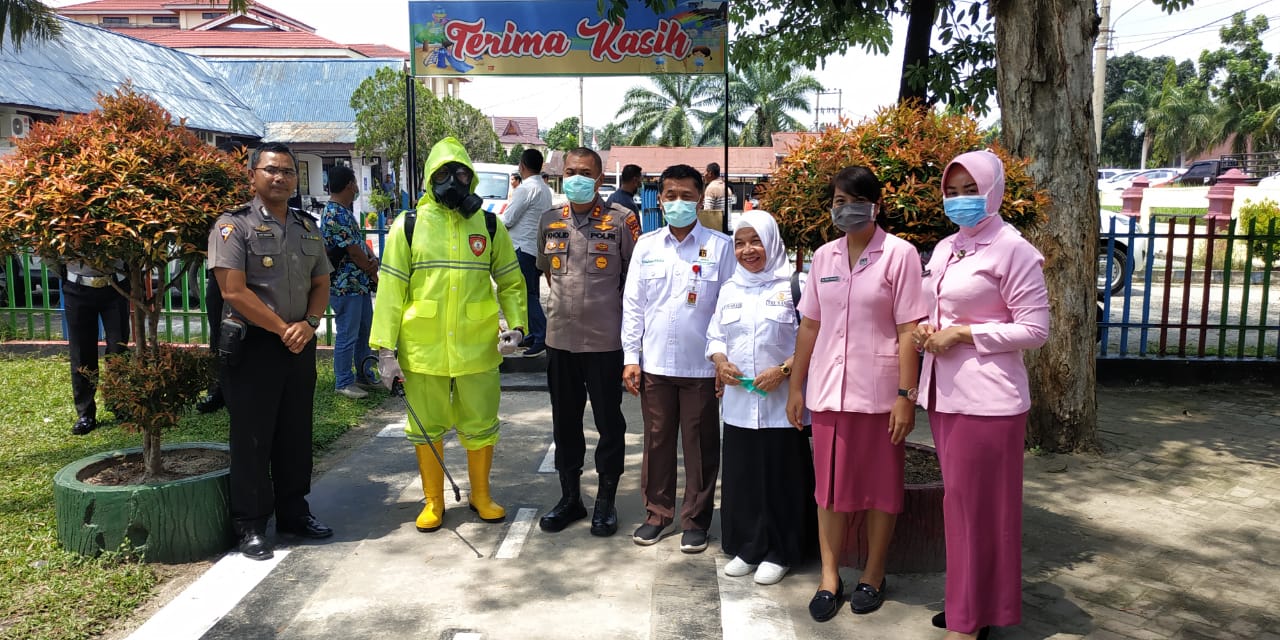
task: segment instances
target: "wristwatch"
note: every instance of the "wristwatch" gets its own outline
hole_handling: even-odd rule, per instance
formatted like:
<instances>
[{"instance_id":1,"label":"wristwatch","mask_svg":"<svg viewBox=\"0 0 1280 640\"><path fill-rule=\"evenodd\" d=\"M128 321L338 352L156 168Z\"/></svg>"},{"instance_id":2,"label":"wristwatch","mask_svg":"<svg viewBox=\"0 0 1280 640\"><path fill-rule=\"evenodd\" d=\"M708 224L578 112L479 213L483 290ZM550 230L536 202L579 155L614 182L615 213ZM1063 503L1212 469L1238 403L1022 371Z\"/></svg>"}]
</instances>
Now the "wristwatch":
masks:
<instances>
[{"instance_id":1,"label":"wristwatch","mask_svg":"<svg viewBox=\"0 0 1280 640\"><path fill-rule=\"evenodd\" d=\"M904 389L900 388L897 390L897 394L902 397L907 399L912 402L916 402L918 395L918 390L915 386L909 389Z\"/></svg>"},{"instance_id":2,"label":"wristwatch","mask_svg":"<svg viewBox=\"0 0 1280 640\"><path fill-rule=\"evenodd\" d=\"M317 329L321 322L320 316L314 315L306 315L305 320L313 329Z\"/></svg>"},{"instance_id":3,"label":"wristwatch","mask_svg":"<svg viewBox=\"0 0 1280 640\"><path fill-rule=\"evenodd\" d=\"M791 376L792 370L790 366L784 363L778 365L781 371L784 376Z\"/></svg>"}]
</instances>

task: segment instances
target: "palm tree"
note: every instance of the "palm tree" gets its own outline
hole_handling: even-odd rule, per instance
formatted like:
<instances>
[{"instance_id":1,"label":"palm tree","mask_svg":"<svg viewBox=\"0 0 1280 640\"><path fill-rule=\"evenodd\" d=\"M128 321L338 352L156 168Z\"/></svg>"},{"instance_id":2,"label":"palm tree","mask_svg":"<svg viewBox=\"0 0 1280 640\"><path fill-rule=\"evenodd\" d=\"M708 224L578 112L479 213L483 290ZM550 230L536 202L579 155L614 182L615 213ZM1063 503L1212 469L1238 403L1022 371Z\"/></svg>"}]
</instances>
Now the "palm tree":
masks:
<instances>
[{"instance_id":1,"label":"palm tree","mask_svg":"<svg viewBox=\"0 0 1280 640\"><path fill-rule=\"evenodd\" d=\"M1145 169L1155 132L1150 121L1159 117L1158 109L1161 93L1155 87L1133 80L1124 82L1124 92L1120 98L1105 108L1106 115L1114 117L1114 122L1109 129L1109 134L1116 135L1127 129L1142 129L1142 143L1140 155L1139 169Z\"/></svg>"},{"instance_id":2,"label":"palm tree","mask_svg":"<svg viewBox=\"0 0 1280 640\"><path fill-rule=\"evenodd\" d=\"M20 48L23 40L28 36L38 41L56 38L61 34L61 24L54 10L38 0L0 0L0 45L3 45L6 30L16 49ZM228 10L233 13L243 13L247 8L249 0L226 0ZM210 4L216 4L222 0L202 0Z\"/></svg>"},{"instance_id":3,"label":"palm tree","mask_svg":"<svg viewBox=\"0 0 1280 640\"><path fill-rule=\"evenodd\" d=\"M656 91L643 87L633 87L625 94L623 107L619 109L616 118L629 117L632 133L630 144L635 145L645 144L651 141L661 146L690 146L698 137L695 131L695 120L699 126L714 118L714 112L707 110L715 108L722 99L716 79L708 76L659 75L652 78Z\"/></svg>"},{"instance_id":4,"label":"palm tree","mask_svg":"<svg viewBox=\"0 0 1280 640\"><path fill-rule=\"evenodd\" d=\"M804 125L788 112L794 110L807 110L809 106L808 95L822 90L822 85L812 76L798 72L793 68L782 68L771 65L747 65L740 71L735 69L730 82L730 99L735 118L746 114L738 141L742 146L772 146L772 133L784 131L804 131Z\"/></svg>"},{"instance_id":5,"label":"palm tree","mask_svg":"<svg viewBox=\"0 0 1280 640\"><path fill-rule=\"evenodd\" d=\"M1221 130L1215 127L1215 111L1204 85L1197 81L1191 81L1184 85L1170 87L1168 81L1158 104L1156 115L1152 122L1155 131L1152 146L1153 154L1162 157L1168 163L1175 163L1188 155L1206 150L1216 143L1221 135Z\"/></svg>"}]
</instances>

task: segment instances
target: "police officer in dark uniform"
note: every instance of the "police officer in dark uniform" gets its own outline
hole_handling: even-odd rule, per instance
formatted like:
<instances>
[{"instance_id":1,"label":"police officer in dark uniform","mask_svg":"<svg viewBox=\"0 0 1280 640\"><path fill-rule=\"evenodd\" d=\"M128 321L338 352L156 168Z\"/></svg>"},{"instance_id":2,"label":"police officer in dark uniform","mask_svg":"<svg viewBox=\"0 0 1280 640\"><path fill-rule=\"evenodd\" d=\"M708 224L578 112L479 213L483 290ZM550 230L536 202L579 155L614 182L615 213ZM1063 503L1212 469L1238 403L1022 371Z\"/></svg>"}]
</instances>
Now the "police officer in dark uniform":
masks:
<instances>
[{"instance_id":1,"label":"police officer in dark uniform","mask_svg":"<svg viewBox=\"0 0 1280 640\"><path fill-rule=\"evenodd\" d=\"M544 213L539 224L537 267L549 277L550 293L547 312L548 386L552 405L555 463L563 493L560 500L538 523L543 531L556 532L587 515L580 494L580 481L585 455L583 416L586 400L590 399L599 440L595 453L598 487L590 531L595 536L612 536L617 530L615 494L624 463L626 422L621 410L623 358L621 336L623 288L633 248L642 228L637 214L619 205L606 205L597 194L603 177L601 157L589 148L577 148L566 153L564 168L564 190L571 204Z\"/></svg>"},{"instance_id":2,"label":"police officer in dark uniform","mask_svg":"<svg viewBox=\"0 0 1280 640\"><path fill-rule=\"evenodd\" d=\"M334 532L312 516L307 502L312 468L313 399L316 380L315 333L328 302L330 264L325 253L323 239L313 219L302 210L287 206L297 184L297 163L287 145L266 142L250 155L250 179L257 196L247 205L219 217L210 233L208 253L224 302L219 349L223 357L224 396L230 415L230 505L242 555L255 559L269 559L274 553L265 536L265 524L274 511L277 532L308 538L327 538Z\"/></svg>"},{"instance_id":3,"label":"police officer in dark uniform","mask_svg":"<svg viewBox=\"0 0 1280 640\"><path fill-rule=\"evenodd\" d=\"M112 286L113 283L125 290L129 287L127 277L121 272L105 273L78 262L66 263L63 276L62 295L70 354L70 362L73 396L78 418L71 430L72 435L85 435L97 428L95 392L96 386L92 378L82 373L82 368L92 374L98 370L98 342L100 317L105 338L107 355L126 351L130 333L128 299Z\"/></svg>"}]
</instances>

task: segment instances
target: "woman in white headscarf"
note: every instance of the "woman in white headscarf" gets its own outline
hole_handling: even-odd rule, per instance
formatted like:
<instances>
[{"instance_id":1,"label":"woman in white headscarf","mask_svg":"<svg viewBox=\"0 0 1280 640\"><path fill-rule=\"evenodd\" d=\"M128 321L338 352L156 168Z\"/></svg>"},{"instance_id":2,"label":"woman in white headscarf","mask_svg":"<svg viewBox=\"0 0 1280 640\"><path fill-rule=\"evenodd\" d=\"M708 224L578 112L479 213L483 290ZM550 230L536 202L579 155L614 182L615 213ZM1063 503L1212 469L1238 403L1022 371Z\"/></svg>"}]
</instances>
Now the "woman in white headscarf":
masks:
<instances>
[{"instance_id":1,"label":"woman in white headscarf","mask_svg":"<svg viewBox=\"0 0 1280 640\"><path fill-rule=\"evenodd\" d=\"M786 412L790 371L799 321L792 294L791 270L776 222L766 211L746 211L739 217L733 239L738 266L731 280L722 289L708 331L707 357L716 363L717 384L724 387L722 413L724 421L721 494L722 549L732 558L723 569L727 576L743 576L753 572L756 583L775 584L812 549L816 527L813 471L808 429L797 430L789 423Z\"/></svg>"}]
</instances>

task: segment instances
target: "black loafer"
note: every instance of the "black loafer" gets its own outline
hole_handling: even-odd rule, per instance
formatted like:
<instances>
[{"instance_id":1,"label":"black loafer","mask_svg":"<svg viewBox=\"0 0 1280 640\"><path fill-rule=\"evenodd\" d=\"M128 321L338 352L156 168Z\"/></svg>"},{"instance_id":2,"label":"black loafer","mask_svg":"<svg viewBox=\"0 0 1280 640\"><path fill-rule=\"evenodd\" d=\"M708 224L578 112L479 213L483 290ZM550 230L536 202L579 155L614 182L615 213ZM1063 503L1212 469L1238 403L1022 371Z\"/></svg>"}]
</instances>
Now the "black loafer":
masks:
<instances>
[{"instance_id":1,"label":"black loafer","mask_svg":"<svg viewBox=\"0 0 1280 640\"><path fill-rule=\"evenodd\" d=\"M255 560L266 560L272 558L274 554L271 546L262 534L253 532L244 535L241 539L238 545L238 551L246 557Z\"/></svg>"},{"instance_id":2,"label":"black loafer","mask_svg":"<svg viewBox=\"0 0 1280 640\"><path fill-rule=\"evenodd\" d=\"M317 520L311 515L305 516L284 521L277 522L277 532L310 539L321 539L331 537L334 533L332 529Z\"/></svg>"},{"instance_id":3,"label":"black loafer","mask_svg":"<svg viewBox=\"0 0 1280 640\"><path fill-rule=\"evenodd\" d=\"M941 611L934 615L931 620L932 626L942 629L946 629L946 624L945 611Z\"/></svg>"},{"instance_id":4,"label":"black loafer","mask_svg":"<svg viewBox=\"0 0 1280 640\"><path fill-rule=\"evenodd\" d=\"M878 610L884 603L884 594L887 584L887 578L882 580L878 589L865 583L858 583L850 595L850 609L855 614L868 614Z\"/></svg>"},{"instance_id":5,"label":"black loafer","mask_svg":"<svg viewBox=\"0 0 1280 640\"><path fill-rule=\"evenodd\" d=\"M80 417L71 429L71 435L87 435L99 426L95 418Z\"/></svg>"},{"instance_id":6,"label":"black loafer","mask_svg":"<svg viewBox=\"0 0 1280 640\"><path fill-rule=\"evenodd\" d=\"M808 605L810 616L817 622L826 622L835 616L839 609L843 596L843 582L841 578L838 583L837 591L833 593L826 590L818 590Z\"/></svg>"}]
</instances>

